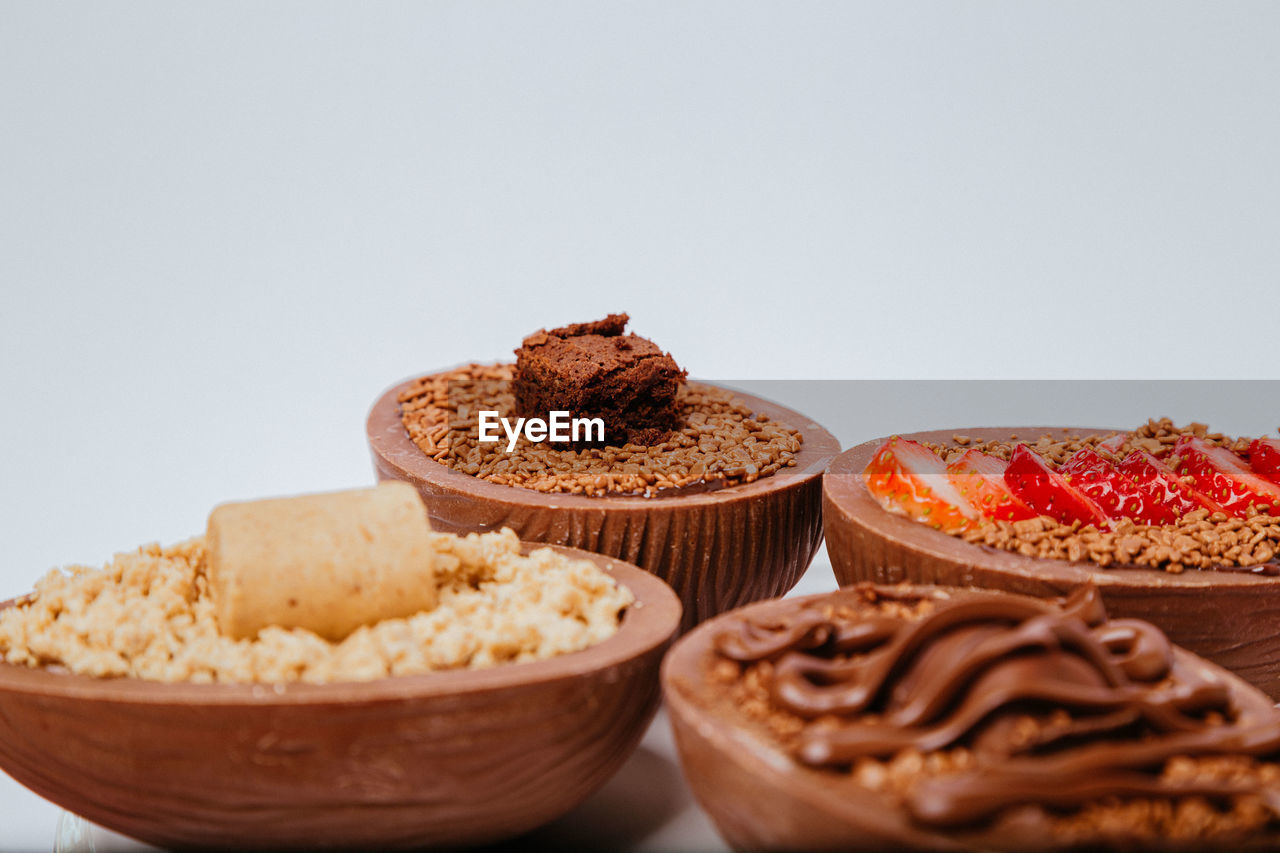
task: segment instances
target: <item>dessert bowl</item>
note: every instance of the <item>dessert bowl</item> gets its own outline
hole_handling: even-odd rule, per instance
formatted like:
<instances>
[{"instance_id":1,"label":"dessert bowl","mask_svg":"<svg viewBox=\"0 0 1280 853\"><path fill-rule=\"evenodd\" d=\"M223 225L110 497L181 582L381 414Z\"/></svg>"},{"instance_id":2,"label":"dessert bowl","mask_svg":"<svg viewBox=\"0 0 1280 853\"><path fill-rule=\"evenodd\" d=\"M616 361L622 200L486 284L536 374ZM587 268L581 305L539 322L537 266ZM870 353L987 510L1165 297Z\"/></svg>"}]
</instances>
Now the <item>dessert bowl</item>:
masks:
<instances>
[{"instance_id":1,"label":"dessert bowl","mask_svg":"<svg viewBox=\"0 0 1280 853\"><path fill-rule=\"evenodd\" d=\"M599 555L556 547L567 556L590 560L633 593L636 601L624 613L617 634L585 650L534 662L334 684L170 684L126 678L102 679L0 663L0 768L41 796L112 830L167 848L243 847L256 849L393 848L482 843L520 835L567 812L606 781L633 751L657 707L657 666L680 621L680 604L667 586L639 568Z\"/></svg>"},{"instance_id":2,"label":"dessert bowl","mask_svg":"<svg viewBox=\"0 0 1280 853\"><path fill-rule=\"evenodd\" d=\"M1274 816L1217 836L1190 816L1230 814L1221 788L1203 787L1182 750L1198 742L1197 761L1235 760L1237 748L1273 762L1280 744L1280 719L1267 696L1230 673L1164 641L1149 625L1098 620L1097 599L1086 594L1065 605L1071 619L1051 603L1003 593L925 586L862 586L820 595L757 603L711 619L677 641L662 663L663 694L684 773L697 799L728 843L737 850L928 850L932 851L1110 849L1156 850L1275 849L1280 840ZM887 633L876 616L853 628L841 627L840 608L859 608L871 595L890 602L924 600L932 606L936 631ZM1215 695L1214 707L1229 708L1238 730L1209 749L1199 738L1217 731L1214 715L1184 699L1188 694ZM798 698L815 702L803 730L773 723L774 704ZM1250 782L1264 799L1279 794L1273 764ZM868 699L861 731L851 730L843 707ZM765 661L740 682L738 661ZM1174 710L1170 717L1138 716L1153 707ZM1170 837L1151 838L1136 827L1140 822ZM994 743L1012 746L1011 757L988 751ZM1183 775L1161 775L1161 766L1178 766ZM917 719L909 728L895 721L908 715ZM971 607L964 619L951 618L961 607ZM831 744L827 752L812 752L817 743ZM1169 668L1145 668L1157 658ZM1022 727L1037 713L1037 728ZM1158 733L1149 741L1142 725Z\"/></svg>"},{"instance_id":3,"label":"dessert bowl","mask_svg":"<svg viewBox=\"0 0 1280 853\"><path fill-rule=\"evenodd\" d=\"M1032 557L973 544L884 509L867 490L862 473L884 439L859 444L836 457L824 479L824 520L827 548L837 580L843 586L865 581L884 583L908 582L994 589L1043 597L1062 596L1085 584L1096 585L1111 616L1148 620L1163 630L1173 642L1232 671L1280 700L1280 633L1274 629L1280 617L1280 577L1253 572L1187 569L1179 573L1129 566L1100 567L1092 563ZM944 444L959 432L975 441L1008 440L1014 435L1028 438L1048 432L1062 432L1060 427L1001 427L929 431L902 435L903 439ZM1080 427L1071 432L1105 434L1116 430Z\"/></svg>"},{"instance_id":4,"label":"dessert bowl","mask_svg":"<svg viewBox=\"0 0 1280 853\"><path fill-rule=\"evenodd\" d=\"M782 595L793 587L808 566L822 541L820 476L840 448L834 436L802 414L752 395L733 392L745 405L799 431L804 438L794 464L753 482L718 489L649 497L616 495L598 497L575 494L547 493L485 481L433 461L416 446L403 427L398 397L413 384L413 379L390 388L374 404L367 420L367 434L378 479L408 481L420 491L434 528L457 533L512 528L522 540L563 545L599 553L636 564L668 582L684 604L683 631L710 616L748 602Z\"/></svg>"}]
</instances>

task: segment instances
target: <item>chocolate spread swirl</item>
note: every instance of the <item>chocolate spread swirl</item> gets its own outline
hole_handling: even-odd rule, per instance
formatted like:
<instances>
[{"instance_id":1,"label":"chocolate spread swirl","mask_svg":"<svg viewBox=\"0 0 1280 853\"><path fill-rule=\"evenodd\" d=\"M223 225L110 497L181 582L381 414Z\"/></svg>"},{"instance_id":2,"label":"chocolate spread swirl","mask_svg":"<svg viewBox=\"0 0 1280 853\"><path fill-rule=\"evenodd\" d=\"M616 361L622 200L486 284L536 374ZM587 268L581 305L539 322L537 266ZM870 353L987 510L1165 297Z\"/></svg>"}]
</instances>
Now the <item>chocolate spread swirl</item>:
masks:
<instances>
[{"instance_id":1,"label":"chocolate spread swirl","mask_svg":"<svg viewBox=\"0 0 1280 853\"><path fill-rule=\"evenodd\" d=\"M1029 803L1057 809L1078 807L1105 797L1175 797L1195 795L1214 800L1270 794L1242 781L1172 780L1162 773L1167 761L1178 756L1242 755L1269 756L1280 753L1280 715L1237 709L1229 684L1210 672L1181 664L1166 637L1150 623L1128 619L1107 620L1096 590L1089 589L1061 605L1017 596L977 593L939 604L917 619L895 616L887 609L870 607L855 617L834 617L814 604L779 623L759 624L744 620L716 638L717 652L744 665L770 661L769 696L774 707L807 721L793 747L797 761L813 767L844 768L861 758L887 759L906 749L929 753L965 746L974 758L971 769L921 777L912 787L905 804L916 821L933 826L962 826L993 818L1006 808Z\"/></svg>"}]
</instances>

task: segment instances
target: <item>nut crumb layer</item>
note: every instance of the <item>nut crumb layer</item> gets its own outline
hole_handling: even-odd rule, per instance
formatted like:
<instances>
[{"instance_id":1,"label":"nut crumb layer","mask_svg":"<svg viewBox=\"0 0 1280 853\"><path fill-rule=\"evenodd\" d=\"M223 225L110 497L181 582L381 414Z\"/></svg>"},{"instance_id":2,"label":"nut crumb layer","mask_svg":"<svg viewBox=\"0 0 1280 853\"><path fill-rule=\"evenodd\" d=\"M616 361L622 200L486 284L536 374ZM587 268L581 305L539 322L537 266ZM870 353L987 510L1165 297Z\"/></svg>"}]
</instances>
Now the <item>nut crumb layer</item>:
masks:
<instances>
[{"instance_id":1,"label":"nut crumb layer","mask_svg":"<svg viewBox=\"0 0 1280 853\"><path fill-rule=\"evenodd\" d=\"M586 649L617 632L621 611L635 600L633 595L590 561L571 559L545 547L523 556L515 533L506 531L464 536L431 533L438 555L439 603L436 609L359 628L340 642L330 642L305 629L264 628L253 640L233 640L219 632L207 579L203 536L166 548L153 544L117 556L103 568L78 567L47 573L29 600L0 612L0 654L9 664L60 667L74 673L99 677L127 677L166 682L220 683L347 682L452 669L477 669L542 659Z\"/></svg>"}]
</instances>

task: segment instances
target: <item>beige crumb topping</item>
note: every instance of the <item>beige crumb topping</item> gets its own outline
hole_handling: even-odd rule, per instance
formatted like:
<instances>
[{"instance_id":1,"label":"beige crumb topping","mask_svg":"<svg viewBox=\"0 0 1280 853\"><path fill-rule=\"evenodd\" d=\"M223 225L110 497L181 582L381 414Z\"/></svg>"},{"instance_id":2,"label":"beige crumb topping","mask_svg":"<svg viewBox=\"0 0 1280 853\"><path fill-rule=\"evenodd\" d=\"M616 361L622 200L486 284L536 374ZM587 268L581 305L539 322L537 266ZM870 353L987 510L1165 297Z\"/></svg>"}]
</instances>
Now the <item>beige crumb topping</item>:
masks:
<instances>
[{"instance_id":1,"label":"beige crumb topping","mask_svg":"<svg viewBox=\"0 0 1280 853\"><path fill-rule=\"evenodd\" d=\"M31 666L57 665L76 673L100 677L126 676L166 682L311 682L357 681L449 669L479 669L501 664L539 660L584 649L616 633L621 611L634 601L633 595L590 561L571 559L546 548L521 556L517 536L508 529L467 537L432 532L441 594L436 609L363 627L334 644L305 629L265 628L253 640L234 640L219 633L205 570L205 542L200 536L168 548L150 545L119 555L102 568L79 567L52 571L38 582L32 600L0 612L0 654L8 663Z\"/></svg>"}]
</instances>

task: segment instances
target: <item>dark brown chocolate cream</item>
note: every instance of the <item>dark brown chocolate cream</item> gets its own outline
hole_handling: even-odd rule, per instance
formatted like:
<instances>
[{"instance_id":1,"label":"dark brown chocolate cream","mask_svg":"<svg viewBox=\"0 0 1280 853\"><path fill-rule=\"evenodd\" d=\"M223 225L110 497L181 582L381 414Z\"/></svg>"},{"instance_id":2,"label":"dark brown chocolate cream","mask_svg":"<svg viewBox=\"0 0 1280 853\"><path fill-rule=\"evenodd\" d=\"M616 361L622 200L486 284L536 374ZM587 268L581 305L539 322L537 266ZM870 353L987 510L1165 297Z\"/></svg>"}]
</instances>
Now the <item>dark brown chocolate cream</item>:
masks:
<instances>
[{"instance_id":1,"label":"dark brown chocolate cream","mask_svg":"<svg viewBox=\"0 0 1280 853\"><path fill-rule=\"evenodd\" d=\"M899 598L877 586L874 606L858 608L822 606L820 599L780 620L759 623L744 619L715 638L715 650L764 685L771 716L793 723L787 743L798 763L845 774L866 760L888 762L909 751L922 755L921 770L898 794L916 825L938 828L971 827L1020 807L1037 806L1059 815L1103 803L1201 798L1212 808L1226 809L1241 797L1257 801L1276 823L1280 749L1280 714L1264 705L1239 706L1229 677L1174 649L1157 627L1135 619L1107 619L1096 590L1090 586L1059 603L997 593L972 592L948 601Z\"/></svg>"}]
</instances>

